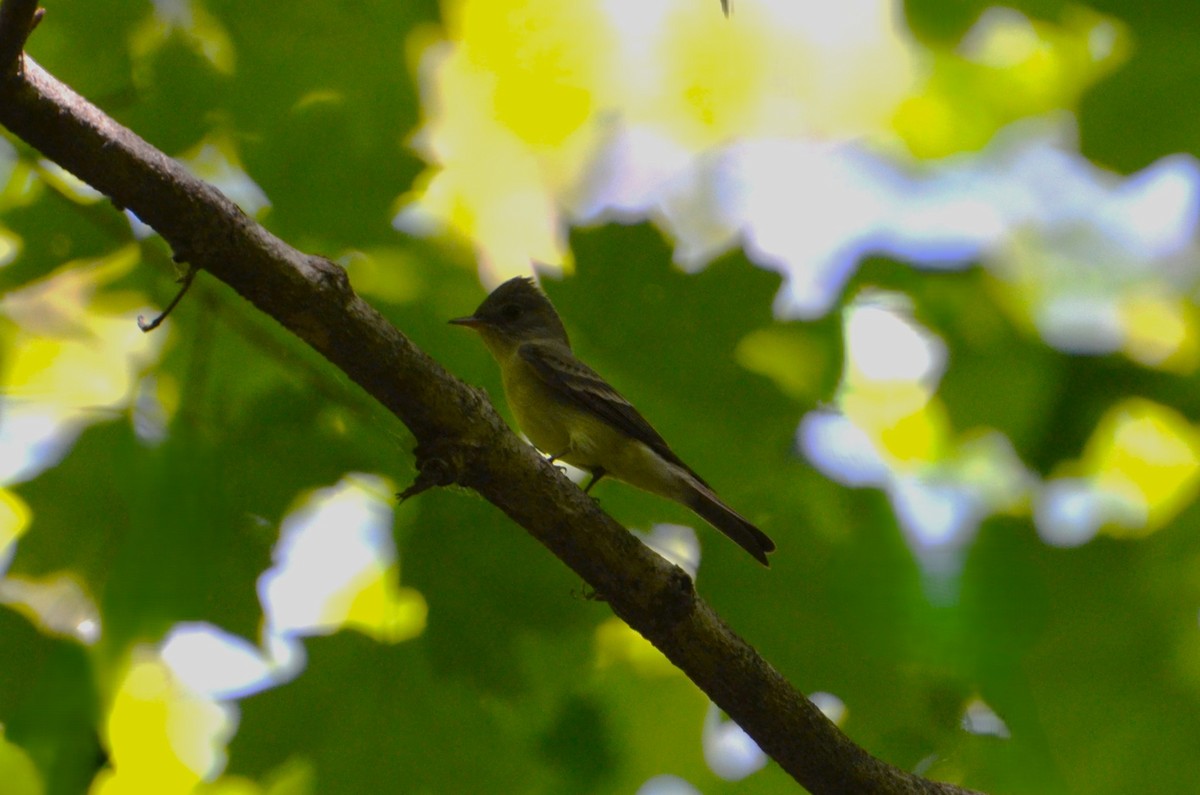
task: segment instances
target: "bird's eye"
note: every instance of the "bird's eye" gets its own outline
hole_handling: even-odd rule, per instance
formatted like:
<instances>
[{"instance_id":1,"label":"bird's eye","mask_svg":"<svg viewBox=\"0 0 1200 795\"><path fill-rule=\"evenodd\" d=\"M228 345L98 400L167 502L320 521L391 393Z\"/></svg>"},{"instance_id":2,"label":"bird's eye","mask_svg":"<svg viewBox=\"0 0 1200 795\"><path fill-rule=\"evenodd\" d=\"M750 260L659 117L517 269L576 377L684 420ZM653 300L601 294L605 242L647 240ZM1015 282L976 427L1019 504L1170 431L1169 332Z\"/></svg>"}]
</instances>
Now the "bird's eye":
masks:
<instances>
[{"instance_id":1,"label":"bird's eye","mask_svg":"<svg viewBox=\"0 0 1200 795\"><path fill-rule=\"evenodd\" d=\"M500 313L501 316L505 321L510 322L517 320L523 312L522 307L516 304L507 304L501 308Z\"/></svg>"}]
</instances>

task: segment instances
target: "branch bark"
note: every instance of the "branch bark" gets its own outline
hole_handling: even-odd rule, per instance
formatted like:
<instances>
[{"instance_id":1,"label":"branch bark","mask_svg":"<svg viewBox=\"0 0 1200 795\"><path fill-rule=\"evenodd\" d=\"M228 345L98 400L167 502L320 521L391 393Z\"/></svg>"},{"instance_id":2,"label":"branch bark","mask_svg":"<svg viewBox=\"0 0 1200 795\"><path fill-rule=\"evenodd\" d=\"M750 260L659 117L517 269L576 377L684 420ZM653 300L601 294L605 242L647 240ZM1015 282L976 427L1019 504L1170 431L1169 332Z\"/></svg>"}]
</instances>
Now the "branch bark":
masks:
<instances>
[{"instance_id":1,"label":"branch bark","mask_svg":"<svg viewBox=\"0 0 1200 795\"><path fill-rule=\"evenodd\" d=\"M27 38L40 20L43 11L38 8L37 0L10 0L0 4L0 74L5 74L17 67Z\"/></svg>"},{"instance_id":2,"label":"branch bark","mask_svg":"<svg viewBox=\"0 0 1200 795\"><path fill-rule=\"evenodd\" d=\"M26 56L20 69L20 49L35 22L36 2L1 0L0 59L0 124L154 228L173 248L177 258L212 274L310 345L400 419L416 437L420 487L457 483L475 490L517 522L605 597L614 612L661 650L798 782L817 795L911 794L965 795L969 790L920 778L873 758L854 743L740 637L698 596L688 575L655 554L599 509L598 505L510 431L483 392L453 377L354 293L342 268L329 261L294 249L242 213L233 202L56 80Z\"/></svg>"}]
</instances>

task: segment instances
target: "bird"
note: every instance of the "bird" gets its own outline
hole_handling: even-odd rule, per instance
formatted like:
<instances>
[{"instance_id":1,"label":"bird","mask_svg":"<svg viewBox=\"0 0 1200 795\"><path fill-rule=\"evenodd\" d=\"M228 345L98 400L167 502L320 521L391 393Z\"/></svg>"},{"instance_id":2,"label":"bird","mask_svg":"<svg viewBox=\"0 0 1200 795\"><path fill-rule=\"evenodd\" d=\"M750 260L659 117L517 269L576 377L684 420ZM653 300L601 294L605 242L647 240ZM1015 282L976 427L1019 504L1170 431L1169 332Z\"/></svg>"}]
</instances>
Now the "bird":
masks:
<instances>
[{"instance_id":1,"label":"bird","mask_svg":"<svg viewBox=\"0 0 1200 795\"><path fill-rule=\"evenodd\" d=\"M683 461L634 406L594 370L574 355L565 326L549 299L530 277L513 277L491 292L471 315L448 321L477 331L500 368L506 399L517 423L529 440L553 462L561 461L591 473L585 494L605 476L682 504L747 551L765 566L770 566L766 555L777 548L769 537L720 499L710 485Z\"/></svg>"}]
</instances>

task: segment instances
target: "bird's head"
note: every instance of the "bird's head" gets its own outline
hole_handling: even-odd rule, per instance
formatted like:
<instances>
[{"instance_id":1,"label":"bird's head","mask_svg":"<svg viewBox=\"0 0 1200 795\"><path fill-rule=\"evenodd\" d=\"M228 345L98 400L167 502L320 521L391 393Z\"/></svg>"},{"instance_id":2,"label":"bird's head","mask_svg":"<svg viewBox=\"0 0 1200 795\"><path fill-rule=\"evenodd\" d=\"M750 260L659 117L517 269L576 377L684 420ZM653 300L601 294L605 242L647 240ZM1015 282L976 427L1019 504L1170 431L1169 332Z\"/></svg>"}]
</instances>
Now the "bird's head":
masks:
<instances>
[{"instance_id":1,"label":"bird's head","mask_svg":"<svg viewBox=\"0 0 1200 795\"><path fill-rule=\"evenodd\" d=\"M567 333L552 304L531 278L517 277L505 282L495 289L470 316L453 319L450 323L476 329L492 349L507 349L526 342L541 342L554 341L569 345Z\"/></svg>"}]
</instances>

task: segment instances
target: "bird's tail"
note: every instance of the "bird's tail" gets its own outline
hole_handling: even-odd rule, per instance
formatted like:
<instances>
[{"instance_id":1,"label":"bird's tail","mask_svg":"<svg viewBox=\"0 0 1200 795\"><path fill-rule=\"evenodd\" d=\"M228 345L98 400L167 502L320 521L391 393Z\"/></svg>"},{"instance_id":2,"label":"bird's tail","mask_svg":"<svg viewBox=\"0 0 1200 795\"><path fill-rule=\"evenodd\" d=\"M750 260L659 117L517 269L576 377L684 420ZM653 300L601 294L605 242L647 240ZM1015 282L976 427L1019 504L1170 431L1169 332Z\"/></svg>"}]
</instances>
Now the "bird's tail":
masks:
<instances>
[{"instance_id":1,"label":"bird's tail","mask_svg":"<svg viewBox=\"0 0 1200 795\"><path fill-rule=\"evenodd\" d=\"M701 484L696 484L686 501L689 508L752 555L765 566L770 566L766 554L776 549L774 542L764 533L735 511L720 500L712 491Z\"/></svg>"}]
</instances>

